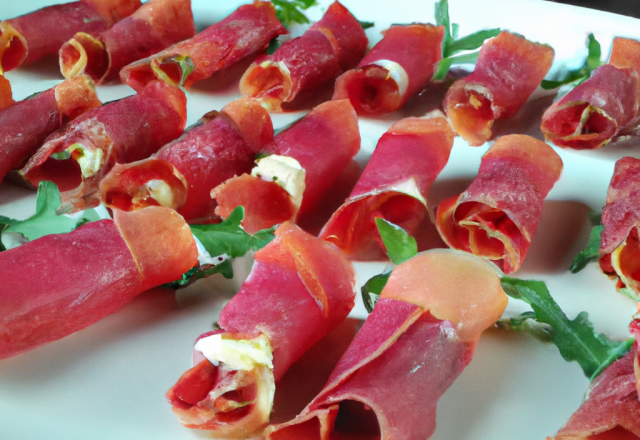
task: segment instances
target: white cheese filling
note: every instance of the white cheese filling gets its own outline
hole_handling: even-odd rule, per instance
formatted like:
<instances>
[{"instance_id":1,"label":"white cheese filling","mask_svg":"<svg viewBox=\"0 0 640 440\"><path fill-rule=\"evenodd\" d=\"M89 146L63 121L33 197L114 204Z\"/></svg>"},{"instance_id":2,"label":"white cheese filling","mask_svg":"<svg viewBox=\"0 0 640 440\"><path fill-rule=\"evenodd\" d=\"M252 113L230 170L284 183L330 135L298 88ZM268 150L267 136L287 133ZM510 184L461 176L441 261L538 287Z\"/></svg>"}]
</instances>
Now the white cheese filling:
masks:
<instances>
[{"instance_id":1,"label":"white cheese filling","mask_svg":"<svg viewBox=\"0 0 640 440\"><path fill-rule=\"evenodd\" d=\"M162 206L173 208L174 206L174 196L172 188L168 184L162 180L153 179L147 182L145 186L151 198L155 200Z\"/></svg>"},{"instance_id":2,"label":"white cheese filling","mask_svg":"<svg viewBox=\"0 0 640 440\"><path fill-rule=\"evenodd\" d=\"M75 143L65 149L78 164L80 166L81 172L84 178L88 178L96 174L103 164L104 155L102 149L88 149L79 143Z\"/></svg>"},{"instance_id":3,"label":"white cheese filling","mask_svg":"<svg viewBox=\"0 0 640 440\"><path fill-rule=\"evenodd\" d=\"M389 60L379 60L370 64L379 66L385 69L389 72L387 79L389 78L393 79L396 83L398 87L398 91L399 95L403 96L408 88L409 81L408 76L404 68L399 64L393 61Z\"/></svg>"},{"instance_id":4,"label":"white cheese filling","mask_svg":"<svg viewBox=\"0 0 640 440\"><path fill-rule=\"evenodd\" d=\"M273 368L273 359L272 350L268 338L262 334L253 339L245 340L238 340L229 338L225 338L225 334L217 334L200 339L196 342L194 349L199 352L204 356L213 364L217 366L222 363L228 368L232 370L243 370L248 371L261 366L265 366L271 369Z\"/></svg>"},{"instance_id":5,"label":"white cheese filling","mask_svg":"<svg viewBox=\"0 0 640 440\"><path fill-rule=\"evenodd\" d=\"M287 156L271 155L257 160L257 166L252 169L251 175L266 181L273 181L281 187L292 197L292 201L295 207L299 209L301 205L306 185L305 182L306 171L296 159Z\"/></svg>"}]
</instances>

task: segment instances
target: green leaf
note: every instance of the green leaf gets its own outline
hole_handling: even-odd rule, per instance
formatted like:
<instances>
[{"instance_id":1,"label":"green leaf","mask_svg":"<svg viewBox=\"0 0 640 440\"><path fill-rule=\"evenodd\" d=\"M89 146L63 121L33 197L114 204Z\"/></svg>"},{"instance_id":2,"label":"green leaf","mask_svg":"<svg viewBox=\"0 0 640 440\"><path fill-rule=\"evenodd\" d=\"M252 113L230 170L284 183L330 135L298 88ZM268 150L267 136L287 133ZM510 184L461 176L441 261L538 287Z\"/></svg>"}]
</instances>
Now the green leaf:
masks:
<instances>
[{"instance_id":1,"label":"green leaf","mask_svg":"<svg viewBox=\"0 0 640 440\"><path fill-rule=\"evenodd\" d=\"M364 305L368 312L371 313L382 291L388 280L390 273L376 275L369 280L361 287L361 293Z\"/></svg>"},{"instance_id":2,"label":"green leaf","mask_svg":"<svg viewBox=\"0 0 640 440\"><path fill-rule=\"evenodd\" d=\"M526 302L531 305L536 321L550 325L553 334L552 340L565 360L578 362L587 377L592 380L608 365L625 352L624 347L629 345L627 341L619 342L609 340L604 334L596 334L586 312L582 312L573 320L569 320L550 294L544 282L533 280L522 280L503 276L501 283L504 290L509 296Z\"/></svg>"},{"instance_id":3,"label":"green leaf","mask_svg":"<svg viewBox=\"0 0 640 440\"><path fill-rule=\"evenodd\" d=\"M580 271L591 261L599 257L599 251L601 240L601 236L605 226L597 225L592 228L588 243L585 249L579 252L572 262L570 268L569 268L572 273L576 273Z\"/></svg>"},{"instance_id":4,"label":"green leaf","mask_svg":"<svg viewBox=\"0 0 640 440\"><path fill-rule=\"evenodd\" d=\"M240 206L235 209L226 220L219 224L197 225L190 225L192 232L200 241L210 255L215 256L226 254L232 258L244 256L249 250L257 250L265 246L275 237L274 231L275 227L260 231L253 235L249 234L242 228L241 223L244 217L244 208Z\"/></svg>"},{"instance_id":5,"label":"green leaf","mask_svg":"<svg viewBox=\"0 0 640 440\"><path fill-rule=\"evenodd\" d=\"M482 45L486 39L494 37L500 34L502 30L498 28L481 30L456 40L452 41L449 47L449 54L451 55L463 51L479 49Z\"/></svg>"},{"instance_id":6,"label":"green leaf","mask_svg":"<svg viewBox=\"0 0 640 440\"><path fill-rule=\"evenodd\" d=\"M550 325L538 322L534 312L526 312L516 317L504 319L501 320L496 323L498 327L513 331L517 331L530 334L542 342L552 342L553 338L553 331Z\"/></svg>"},{"instance_id":7,"label":"green leaf","mask_svg":"<svg viewBox=\"0 0 640 440\"><path fill-rule=\"evenodd\" d=\"M363 21L359 21L359 23L364 30L371 28L375 26L375 23L373 22Z\"/></svg>"},{"instance_id":8,"label":"green leaf","mask_svg":"<svg viewBox=\"0 0 640 440\"><path fill-rule=\"evenodd\" d=\"M461 64L476 63L479 53L479 51L453 57L443 58L438 64L436 71L434 75L433 80L443 80L453 64Z\"/></svg>"},{"instance_id":9,"label":"green leaf","mask_svg":"<svg viewBox=\"0 0 640 440\"><path fill-rule=\"evenodd\" d=\"M443 50L442 53L443 58L450 56L449 47L451 43L452 37L451 28L448 9L448 0L441 0L435 3L435 13L436 25L440 26L440 25L444 26Z\"/></svg>"},{"instance_id":10,"label":"green leaf","mask_svg":"<svg viewBox=\"0 0 640 440\"><path fill-rule=\"evenodd\" d=\"M583 65L577 69L569 70L557 80L543 80L541 83L541 87L546 90L557 88L563 85L575 82L582 82L587 79L596 68L605 63L601 61L601 48L599 43L595 38L593 34L589 34L587 43L588 53Z\"/></svg>"},{"instance_id":11,"label":"green leaf","mask_svg":"<svg viewBox=\"0 0 640 440\"><path fill-rule=\"evenodd\" d=\"M309 20L301 11L309 8L317 4L316 0L271 0L275 7L277 17L285 27L289 27L292 23L308 24Z\"/></svg>"},{"instance_id":12,"label":"green leaf","mask_svg":"<svg viewBox=\"0 0 640 440\"><path fill-rule=\"evenodd\" d=\"M176 281L162 285L163 288L176 289L186 286L200 279L208 277L213 275L219 273L224 277L228 279L232 279L234 275L231 260L225 260L225 261L215 266L202 270L198 267L194 267L182 275L180 279Z\"/></svg>"},{"instance_id":13,"label":"green leaf","mask_svg":"<svg viewBox=\"0 0 640 440\"><path fill-rule=\"evenodd\" d=\"M174 84L174 81L162 70L161 65L170 64L177 64L180 69L180 81L174 85L184 86L187 78L193 72L195 65L189 56L179 55L173 55L159 61L155 60L152 61L151 67L158 77L169 84Z\"/></svg>"},{"instance_id":14,"label":"green leaf","mask_svg":"<svg viewBox=\"0 0 640 440\"><path fill-rule=\"evenodd\" d=\"M57 187L53 182L47 181L41 181L39 185L36 203L36 213L32 216L25 220L17 220L6 217L0 216L0 231L3 233L18 233L25 237L31 241L46 235L54 234L67 233L88 222L95 221L100 219L99 215L93 209L84 211L82 215L78 218L73 218L63 215L57 215L56 212L61 204L60 194ZM5 250L4 244L0 250Z\"/></svg>"},{"instance_id":15,"label":"green leaf","mask_svg":"<svg viewBox=\"0 0 640 440\"><path fill-rule=\"evenodd\" d=\"M418 253L416 240L400 227L389 222L382 218L376 218L376 223L377 227L386 249L386 252L392 262L397 265L415 256Z\"/></svg>"},{"instance_id":16,"label":"green leaf","mask_svg":"<svg viewBox=\"0 0 640 440\"><path fill-rule=\"evenodd\" d=\"M270 42L266 50L266 55L271 55L277 51L277 50L281 45L280 40L279 42L278 38L273 38Z\"/></svg>"}]
</instances>

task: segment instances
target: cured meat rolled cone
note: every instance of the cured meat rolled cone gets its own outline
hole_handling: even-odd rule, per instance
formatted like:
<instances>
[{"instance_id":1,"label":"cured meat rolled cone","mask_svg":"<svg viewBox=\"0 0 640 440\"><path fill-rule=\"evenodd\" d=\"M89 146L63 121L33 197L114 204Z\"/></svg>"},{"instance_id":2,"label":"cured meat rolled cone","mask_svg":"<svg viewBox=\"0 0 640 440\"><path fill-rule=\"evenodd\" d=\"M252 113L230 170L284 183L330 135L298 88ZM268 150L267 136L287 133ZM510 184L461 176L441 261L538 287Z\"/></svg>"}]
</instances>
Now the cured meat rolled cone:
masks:
<instances>
[{"instance_id":1,"label":"cured meat rolled cone","mask_svg":"<svg viewBox=\"0 0 640 440\"><path fill-rule=\"evenodd\" d=\"M590 385L585 395L585 400L580 407L572 416L564 427L554 436L546 440L640 440L640 401L638 396L640 385L640 368L638 362L638 341L640 337L640 321L636 320L630 324L636 340L631 351L607 367Z\"/></svg>"},{"instance_id":2,"label":"cured meat rolled cone","mask_svg":"<svg viewBox=\"0 0 640 440\"><path fill-rule=\"evenodd\" d=\"M507 303L507 298L501 287L499 278L491 265L482 259L461 252L449 250L432 250L418 255L394 269L374 309L341 359L323 390L293 421L269 427L264 431L267 440L316 439L350 438L385 440L424 440L432 434L435 428L437 401L470 361L481 333L499 319Z\"/></svg>"},{"instance_id":3,"label":"cured meat rolled cone","mask_svg":"<svg viewBox=\"0 0 640 440\"><path fill-rule=\"evenodd\" d=\"M622 38L615 38L609 63L599 67L592 73L591 77L576 87L545 111L542 119L541 128L547 140L558 146L576 149L593 149L600 148L618 137L636 129L640 120L640 42Z\"/></svg>"},{"instance_id":4,"label":"cured meat rolled cone","mask_svg":"<svg viewBox=\"0 0 640 440\"><path fill-rule=\"evenodd\" d=\"M513 116L524 104L543 79L550 68L554 57L554 51L550 46L534 43L503 30L498 36L488 40L482 45L473 74L454 83L445 96L443 106L452 123L454 130L472 146L479 146L491 138L493 122L497 119L507 119Z\"/></svg>"},{"instance_id":5,"label":"cured meat rolled cone","mask_svg":"<svg viewBox=\"0 0 640 440\"><path fill-rule=\"evenodd\" d=\"M29 158L35 154L42 145L46 138L71 120L91 109L102 105L96 94L93 82L89 77L82 75L71 80L67 80L56 86L33 97L19 102L0 112L0 180L12 170L20 168Z\"/></svg>"},{"instance_id":6,"label":"cured meat rolled cone","mask_svg":"<svg viewBox=\"0 0 640 440\"><path fill-rule=\"evenodd\" d=\"M177 279L197 263L197 248L188 226L175 211L160 207L152 207L133 213L114 211L114 220L103 220L87 224L67 234L49 235L1 253L0 290L0 360L61 338L90 325L115 312L138 294L148 289Z\"/></svg>"},{"instance_id":7,"label":"cured meat rolled cone","mask_svg":"<svg viewBox=\"0 0 640 440\"><path fill-rule=\"evenodd\" d=\"M272 111L280 111L282 103L292 101L302 90L309 90L336 77L342 72L356 66L366 52L368 41L364 31L358 21L346 8L336 1L328 9L323 18L308 29L302 36L285 43L271 55L259 56L244 74L240 82L240 90L243 95L259 99L264 106Z\"/></svg>"},{"instance_id":8,"label":"cured meat rolled cone","mask_svg":"<svg viewBox=\"0 0 640 440\"><path fill-rule=\"evenodd\" d=\"M162 80L174 85L190 86L197 81L208 78L216 72L234 64L244 58L265 49L273 38L288 32L275 15L275 9L272 3L267 1L256 1L252 4L243 5L223 20L209 27L192 38L172 46L156 54L128 65L121 70L120 77L122 81L138 91L151 81Z\"/></svg>"},{"instance_id":9,"label":"cured meat rolled cone","mask_svg":"<svg viewBox=\"0 0 640 440\"><path fill-rule=\"evenodd\" d=\"M97 206L99 202L98 193L100 181L116 163L127 163L147 158L165 144L179 137L183 132L186 121L186 95L178 88L158 81L151 84L138 94L107 104L102 107L90 110L47 138L44 144L22 169L20 173L34 185L43 180L53 181L61 191L61 212L71 212Z\"/></svg>"},{"instance_id":10,"label":"cured meat rolled cone","mask_svg":"<svg viewBox=\"0 0 640 440\"><path fill-rule=\"evenodd\" d=\"M12 98L12 92L11 88L10 83L3 75L0 75L0 110L1 110L9 106L14 102Z\"/></svg>"},{"instance_id":11,"label":"cured meat rolled cone","mask_svg":"<svg viewBox=\"0 0 640 440\"><path fill-rule=\"evenodd\" d=\"M176 209L190 222L205 222L216 218L215 209L217 205L210 195L211 190L228 179L251 171L257 153L274 149L274 136L272 123L268 112L255 101L246 98L229 103L221 112L214 111L207 114L180 138L162 147L154 157L129 164L116 165L100 184L100 197L105 205L127 210L158 204Z\"/></svg>"},{"instance_id":12,"label":"cured meat rolled cone","mask_svg":"<svg viewBox=\"0 0 640 440\"><path fill-rule=\"evenodd\" d=\"M256 254L252 271L239 292L222 311L218 323L221 330L201 335L194 348L206 358L185 373L167 393L167 397L180 422L190 428L214 430L216 438L245 437L259 429L268 422L277 382L297 359L344 320L354 304L355 276L351 265L334 245L309 235L290 223L285 223L276 229L276 239Z\"/></svg>"},{"instance_id":13,"label":"cured meat rolled cone","mask_svg":"<svg viewBox=\"0 0 640 440\"><path fill-rule=\"evenodd\" d=\"M265 152L273 155L258 161L258 166L252 171L252 175L244 175L230 179L213 190L211 195L218 203L216 213L225 219L238 206L245 206L245 219L243 223L246 230L252 232L304 215L314 208L336 181L360 148L360 137L356 114L348 100L339 100L321 104L296 123L278 134L275 139L275 148Z\"/></svg>"},{"instance_id":14,"label":"cured meat rolled cone","mask_svg":"<svg viewBox=\"0 0 640 440\"><path fill-rule=\"evenodd\" d=\"M630 157L623 157L616 162L613 174L608 191L606 203L602 216L602 223L604 227L601 238L600 253L600 266L605 273L618 279L617 285L618 289L627 288L637 295L640 295L640 246L638 230L640 226L640 160Z\"/></svg>"},{"instance_id":15,"label":"cured meat rolled cone","mask_svg":"<svg viewBox=\"0 0 640 440\"><path fill-rule=\"evenodd\" d=\"M159 52L172 45L195 35L195 28L190 0L150 0L130 16L122 20L97 37L85 32L77 33L59 49L59 57L61 72L65 78L71 78L84 72L98 83L118 79L120 70L126 65Z\"/></svg>"},{"instance_id":16,"label":"cured meat rolled cone","mask_svg":"<svg viewBox=\"0 0 640 440\"><path fill-rule=\"evenodd\" d=\"M320 233L320 237L334 243L353 259L374 258L383 253L384 247L375 223L375 218L383 218L405 229L408 233L413 234L421 221L428 213L426 200L428 189L447 163L453 143L454 134L445 117L427 118L407 118L396 123L381 137L366 168L345 203L336 211Z\"/></svg>"},{"instance_id":17,"label":"cured meat rolled cone","mask_svg":"<svg viewBox=\"0 0 640 440\"><path fill-rule=\"evenodd\" d=\"M541 217L544 199L560 176L563 166L561 159L549 145L526 135L510 135L499 138L483 157L477 176L467 190L461 194L442 201L436 210L436 226L445 243L452 248L463 250L493 260L507 275L519 269L525 258Z\"/></svg>"},{"instance_id":18,"label":"cured meat rolled cone","mask_svg":"<svg viewBox=\"0 0 640 440\"><path fill-rule=\"evenodd\" d=\"M74 2L50 6L22 16L0 22L0 73L11 70L20 65L35 61L46 55L57 53L61 46L77 32L82 32L92 35L98 35L122 19L132 14L141 4L140 0L81 0Z\"/></svg>"},{"instance_id":19,"label":"cured meat rolled cone","mask_svg":"<svg viewBox=\"0 0 640 440\"><path fill-rule=\"evenodd\" d=\"M358 114L375 115L390 113L402 107L409 98L425 88L433 76L437 63L442 59L442 43L444 35L444 27L421 24L396 25L383 32L384 37L364 58L357 67L342 74L336 81L333 99L349 99Z\"/></svg>"}]
</instances>

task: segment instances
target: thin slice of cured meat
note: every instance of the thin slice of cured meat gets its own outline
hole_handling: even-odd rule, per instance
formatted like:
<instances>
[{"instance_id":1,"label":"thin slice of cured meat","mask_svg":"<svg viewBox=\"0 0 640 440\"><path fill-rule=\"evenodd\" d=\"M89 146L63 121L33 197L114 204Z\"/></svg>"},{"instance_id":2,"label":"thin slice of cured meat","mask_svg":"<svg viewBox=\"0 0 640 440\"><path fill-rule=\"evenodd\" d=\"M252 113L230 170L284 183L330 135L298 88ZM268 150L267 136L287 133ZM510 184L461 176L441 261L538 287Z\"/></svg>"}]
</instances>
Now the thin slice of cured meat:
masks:
<instances>
[{"instance_id":1,"label":"thin slice of cured meat","mask_svg":"<svg viewBox=\"0 0 640 440\"><path fill-rule=\"evenodd\" d=\"M585 399L581 406L571 417L565 426L558 431L550 440L640 440L640 399L638 393L638 388L640 381L640 374L638 374L638 342L640 335L640 321L635 320L631 325L636 340L631 350L625 355L608 366L590 385L585 395Z\"/></svg>"},{"instance_id":2,"label":"thin slice of cured meat","mask_svg":"<svg viewBox=\"0 0 640 440\"><path fill-rule=\"evenodd\" d=\"M160 79L174 85L183 85L187 88L197 81L208 78L216 72L232 65L244 58L266 49L270 41L279 35L289 33L277 18L273 4L267 1L256 1L251 4L241 6L226 18L185 41L176 44L156 54L133 63L122 69L120 73L121 80L136 90L140 90L151 81Z\"/></svg>"},{"instance_id":3,"label":"thin slice of cured meat","mask_svg":"<svg viewBox=\"0 0 640 440\"><path fill-rule=\"evenodd\" d=\"M355 69L350 70L340 76L336 81L333 99L349 99L358 114L375 115L390 113L402 107L410 97L416 94L426 87L433 76L438 62L442 59L442 43L444 36L444 27L416 23L408 25L395 25L383 32L383 38L364 58Z\"/></svg>"},{"instance_id":4,"label":"thin slice of cured meat","mask_svg":"<svg viewBox=\"0 0 640 440\"><path fill-rule=\"evenodd\" d=\"M218 202L216 213L225 219L239 205L245 206L246 224L265 226L272 226L277 223L268 224L274 219L285 220L299 218L311 212L322 199L337 180L360 148L360 137L356 114L348 100L338 100L324 103L316 107L302 119L278 134L275 139L275 148L264 152L273 155L259 161L251 176L240 176L229 180L213 190L212 195ZM269 194L274 202L261 198L259 194ZM304 174L304 183L301 178Z\"/></svg>"},{"instance_id":5,"label":"thin slice of cured meat","mask_svg":"<svg viewBox=\"0 0 640 440\"><path fill-rule=\"evenodd\" d=\"M180 422L190 428L213 430L216 438L246 437L263 427L269 420L277 383L293 363L317 342L344 321L354 304L355 275L351 265L334 245L307 234L291 223L285 223L276 229L276 238L264 248L256 253L253 269L239 292L224 308L217 323L221 329L201 336L194 347L202 360L196 366L184 373L178 381L167 393L167 397Z\"/></svg>"},{"instance_id":6,"label":"thin slice of cured meat","mask_svg":"<svg viewBox=\"0 0 640 440\"><path fill-rule=\"evenodd\" d=\"M49 235L4 252L0 253L0 282L3 287L0 291L0 359L9 357L61 338L90 325L115 312L138 294L150 288L179 279L182 274L197 264L197 248L189 227L175 211L161 207L152 207L133 213L115 212L114 220L103 220L87 224L67 234Z\"/></svg>"},{"instance_id":7,"label":"thin slice of cured meat","mask_svg":"<svg viewBox=\"0 0 640 440\"><path fill-rule=\"evenodd\" d=\"M195 223L207 222L219 218L215 213L217 202L210 197L210 191L228 179L251 171L257 153L274 149L274 134L271 119L267 111L254 100L240 99L230 103L220 111L209 112L180 138L164 146L151 158L128 164L116 165L100 184L100 198L107 206L128 210L157 204L178 209L188 222Z\"/></svg>"},{"instance_id":8,"label":"thin slice of cured meat","mask_svg":"<svg viewBox=\"0 0 640 440\"><path fill-rule=\"evenodd\" d=\"M0 22L0 73L11 70L20 65L35 61L46 55L56 54L62 45L77 32L82 32L96 36L112 26L120 20L131 15L141 6L140 0L82 0L74 2L50 6L41 9L22 16Z\"/></svg>"},{"instance_id":9,"label":"thin slice of cured meat","mask_svg":"<svg viewBox=\"0 0 640 440\"><path fill-rule=\"evenodd\" d=\"M240 90L243 95L258 99L267 108L272 111L280 111L282 103L292 101L301 91L308 90L335 78L341 73L356 66L366 52L368 40L358 20L342 5L336 1L328 9L322 19L314 24L301 36L285 43L271 55L259 56L243 75L240 84Z\"/></svg>"},{"instance_id":10,"label":"thin slice of cured meat","mask_svg":"<svg viewBox=\"0 0 640 440\"><path fill-rule=\"evenodd\" d=\"M471 360L480 334L500 317L507 303L507 298L501 287L499 277L489 263L472 255L450 250L434 250L419 254L394 269L373 311L338 364L324 388L293 421L268 427L264 432L268 440L356 438L363 440L388 440L393 439L426 440L435 430L437 401Z\"/></svg>"},{"instance_id":11,"label":"thin slice of cured meat","mask_svg":"<svg viewBox=\"0 0 640 440\"><path fill-rule=\"evenodd\" d=\"M541 217L544 199L560 176L563 168L562 160L552 148L543 142L525 135L510 135L499 138L483 157L477 176L465 192L442 201L438 206L436 216L436 226L442 238L450 247L466 251L492 260L507 274L518 271L525 258Z\"/></svg>"},{"instance_id":12,"label":"thin slice of cured meat","mask_svg":"<svg viewBox=\"0 0 640 440\"><path fill-rule=\"evenodd\" d=\"M453 125L455 131L472 146L480 146L492 136L491 128L495 119L509 119L521 108L543 79L550 68L554 57L554 50L549 46L531 42L520 36L504 31L497 36L488 40L483 44L473 73L465 78L455 82L445 96L443 106Z\"/></svg>"},{"instance_id":13,"label":"thin slice of cured meat","mask_svg":"<svg viewBox=\"0 0 640 440\"><path fill-rule=\"evenodd\" d=\"M576 149L594 149L602 147L611 141L635 131L640 121L640 42L623 38L615 38L609 63L597 68L587 80L577 86L544 112L541 129L545 135L546 140L558 146Z\"/></svg>"},{"instance_id":14,"label":"thin slice of cured meat","mask_svg":"<svg viewBox=\"0 0 640 440\"><path fill-rule=\"evenodd\" d=\"M0 112L0 180L12 170L21 168L27 160L37 152L47 137L75 118L94 108L102 105L95 92L93 81L84 74L71 80L67 80L48 90L19 102Z\"/></svg>"},{"instance_id":15,"label":"thin slice of cured meat","mask_svg":"<svg viewBox=\"0 0 640 440\"><path fill-rule=\"evenodd\" d=\"M617 280L617 289L628 289L636 295L640 295L640 244L638 230L640 226L640 160L632 157L623 157L616 162L613 175L609 187L605 206L602 215L602 223L604 227L601 238L600 253L600 265L603 271Z\"/></svg>"},{"instance_id":16,"label":"thin slice of cured meat","mask_svg":"<svg viewBox=\"0 0 640 440\"><path fill-rule=\"evenodd\" d=\"M384 253L384 247L375 223L375 218L382 218L405 229L409 234L413 235L421 221L428 215L427 194L429 188L446 164L453 144L454 134L447 120L441 116L433 118L407 118L396 123L381 137L366 168L345 203L336 211L320 233L320 237L334 243L353 259L373 259Z\"/></svg>"},{"instance_id":17,"label":"thin slice of cured meat","mask_svg":"<svg viewBox=\"0 0 640 440\"><path fill-rule=\"evenodd\" d=\"M34 185L43 180L53 181L60 188L62 201L61 212L72 212L99 205L98 193L100 181L116 163L127 163L147 158L165 144L179 137L183 132L186 122L186 96L182 90L162 82L156 81L137 94L88 111L68 124L62 129L48 137L44 144L22 169L20 173Z\"/></svg>"},{"instance_id":18,"label":"thin slice of cured meat","mask_svg":"<svg viewBox=\"0 0 640 440\"><path fill-rule=\"evenodd\" d=\"M12 91L10 83L4 76L5 75L0 75L0 110L1 110L9 106L14 102L12 98Z\"/></svg>"},{"instance_id":19,"label":"thin slice of cured meat","mask_svg":"<svg viewBox=\"0 0 640 440\"><path fill-rule=\"evenodd\" d=\"M71 78L84 72L98 83L119 79L119 71L128 64L155 54L179 42L195 36L195 28L190 0L150 0L130 16L120 21L108 30L96 37L86 32L77 33L59 49L60 70L65 78Z\"/></svg>"}]
</instances>

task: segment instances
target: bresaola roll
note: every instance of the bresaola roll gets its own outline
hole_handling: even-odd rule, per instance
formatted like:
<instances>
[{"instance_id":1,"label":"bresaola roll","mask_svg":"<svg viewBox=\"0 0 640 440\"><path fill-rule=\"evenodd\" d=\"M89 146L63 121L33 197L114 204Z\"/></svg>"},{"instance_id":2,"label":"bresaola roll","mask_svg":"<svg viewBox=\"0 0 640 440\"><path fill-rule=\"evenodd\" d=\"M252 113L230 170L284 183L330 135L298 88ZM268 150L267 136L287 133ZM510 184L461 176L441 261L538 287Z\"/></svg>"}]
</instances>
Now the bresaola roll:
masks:
<instances>
[{"instance_id":1,"label":"bresaola roll","mask_svg":"<svg viewBox=\"0 0 640 440\"><path fill-rule=\"evenodd\" d=\"M245 219L242 224L248 232L254 232L288 220L292 220L309 212L318 204L337 180L360 148L360 135L355 111L347 100L339 100L324 103L316 107L303 118L277 135L275 139L275 148L265 152L271 154L258 160L255 168L251 172L251 176L247 174L230 179L211 191L218 204L216 213L225 219L238 206L245 206Z\"/></svg>"},{"instance_id":2,"label":"bresaola roll","mask_svg":"<svg viewBox=\"0 0 640 440\"><path fill-rule=\"evenodd\" d=\"M617 287L630 289L635 295L640 295L640 274L637 270L640 266L640 236L638 232L640 225L640 160L632 157L623 157L616 162L614 171L607 194L606 204L602 214L602 223L604 227L601 238L600 252L600 267L605 273L617 279Z\"/></svg>"},{"instance_id":3,"label":"bresaola roll","mask_svg":"<svg viewBox=\"0 0 640 440\"><path fill-rule=\"evenodd\" d=\"M227 67L246 57L265 49L271 40L279 35L288 33L277 18L273 4L267 1L255 1L254 3L242 6L220 22L214 24L192 38L172 46L156 54L131 64L122 69L120 76L122 81L138 91L151 81L162 80L174 85L182 85L188 87L197 81L208 78L214 73Z\"/></svg>"},{"instance_id":4,"label":"bresaola roll","mask_svg":"<svg viewBox=\"0 0 640 440\"><path fill-rule=\"evenodd\" d=\"M218 321L221 330L207 333L198 338L194 349L202 354L202 361L182 375L178 381L167 393L167 397L180 422L191 428L213 430L216 437L246 437L261 428L268 422L278 381L293 363L318 341L339 325L347 316L354 304L355 276L351 265L334 245L311 236L290 223L285 223L276 229L276 239L256 253L253 269L239 292L224 308Z\"/></svg>"},{"instance_id":5,"label":"bresaola roll","mask_svg":"<svg viewBox=\"0 0 640 440\"><path fill-rule=\"evenodd\" d=\"M321 20L313 24L302 36L285 43L271 55L259 56L245 73L240 82L241 94L260 100L265 107L273 111L281 110L281 104L292 101L301 91L310 89L337 77L340 73L356 66L366 52L368 41L364 31L358 21L346 8L336 1L329 8Z\"/></svg>"},{"instance_id":6,"label":"bresaola roll","mask_svg":"<svg viewBox=\"0 0 640 440\"><path fill-rule=\"evenodd\" d=\"M631 323L630 328L635 340L633 347L628 353L611 364L591 383L585 395L585 399L581 406L571 417L565 426L558 431L555 436L546 440L636 440L640 438L640 364L638 346L640 339L640 321L636 320Z\"/></svg>"},{"instance_id":7,"label":"bresaola roll","mask_svg":"<svg viewBox=\"0 0 640 440\"><path fill-rule=\"evenodd\" d=\"M345 203L336 211L320 233L320 237L334 243L353 259L373 259L382 254L384 248L375 223L375 218L382 218L405 229L410 234L414 234L419 224L428 213L427 194L429 188L448 161L453 142L454 134L445 118L441 117L432 118L405 118L393 125L380 139L363 173Z\"/></svg>"},{"instance_id":8,"label":"bresaola roll","mask_svg":"<svg viewBox=\"0 0 640 440\"><path fill-rule=\"evenodd\" d=\"M180 89L162 82L156 81L137 94L91 110L75 119L61 130L47 138L44 144L20 172L34 185L43 180L53 181L61 191L62 211L69 212L97 206L100 181L116 163L128 163L148 157L163 145L182 135L186 121L186 96Z\"/></svg>"},{"instance_id":9,"label":"bresaola roll","mask_svg":"<svg viewBox=\"0 0 640 440\"><path fill-rule=\"evenodd\" d=\"M22 167L27 160L37 152L47 137L73 119L94 108L102 105L95 92L93 81L84 74L71 80L67 80L52 88L34 96L16 103L0 112L0 180L6 176L10 171ZM0 75L0 90L3 78Z\"/></svg>"},{"instance_id":10,"label":"bresaola roll","mask_svg":"<svg viewBox=\"0 0 640 440\"><path fill-rule=\"evenodd\" d=\"M497 36L486 41L481 48L475 68L472 74L454 83L445 96L443 106L452 123L454 130L472 146L480 146L492 136L491 128L495 119L507 119L513 116L525 103L529 97L538 86L550 68L554 57L554 50L549 46L531 42L520 36L504 31Z\"/></svg>"},{"instance_id":11,"label":"bresaola roll","mask_svg":"<svg viewBox=\"0 0 640 440\"><path fill-rule=\"evenodd\" d=\"M197 263L198 252L191 231L182 218L174 211L161 207L151 207L134 213L114 212L114 220L103 220L87 224L67 234L49 235L0 253L0 263L3 269L0 274L0 359L9 357L61 338L90 325L116 311L140 293L148 289L177 279Z\"/></svg>"},{"instance_id":12,"label":"bresaola roll","mask_svg":"<svg viewBox=\"0 0 640 440\"><path fill-rule=\"evenodd\" d=\"M172 45L195 35L195 28L190 0L150 0L130 16L116 23L113 27L98 35L94 36L85 32L78 32L60 48L59 53L61 71L65 78L71 78L84 72L98 83L117 79L121 68L133 62L152 55Z\"/></svg>"},{"instance_id":13,"label":"bresaola roll","mask_svg":"<svg viewBox=\"0 0 640 440\"><path fill-rule=\"evenodd\" d=\"M0 110L1 110L9 106L14 102L12 98L12 91L10 83L3 75L0 75Z\"/></svg>"},{"instance_id":14,"label":"bresaola roll","mask_svg":"<svg viewBox=\"0 0 640 440\"><path fill-rule=\"evenodd\" d=\"M483 157L477 176L467 190L458 196L454 196L443 201L438 206L436 216L436 226L442 238L450 247L463 250L492 260L507 274L517 271L525 258L541 217L544 199L560 176L563 167L562 160L552 148L543 142L525 135L501 136Z\"/></svg>"},{"instance_id":15,"label":"bresaola roll","mask_svg":"<svg viewBox=\"0 0 640 440\"><path fill-rule=\"evenodd\" d=\"M424 440L434 432L437 401L470 361L481 333L500 317L507 303L507 298L500 285L500 279L490 264L474 256L451 250L436 250L419 254L394 269L374 309L337 365L325 387L293 421L268 427L264 436L269 440L310 439L334 439L343 435L364 440L383 439Z\"/></svg>"},{"instance_id":16,"label":"bresaola roll","mask_svg":"<svg viewBox=\"0 0 640 440\"><path fill-rule=\"evenodd\" d=\"M158 204L176 209L190 223L207 222L219 217L214 213L218 203L210 197L211 190L230 178L250 172L258 153L274 149L274 134L270 115L255 100L240 99L230 103L220 111L209 112L180 138L164 146L151 158L128 164L117 164L100 184L100 198L107 206L128 210Z\"/></svg>"},{"instance_id":17,"label":"bresaola roll","mask_svg":"<svg viewBox=\"0 0 640 440\"><path fill-rule=\"evenodd\" d=\"M77 32L83 32L94 36L98 35L122 19L132 14L141 4L140 0L81 0L73 2L46 7L22 16L0 22L0 71L9 71L20 65L35 61L46 55L57 53L60 47Z\"/></svg>"},{"instance_id":18,"label":"bresaola roll","mask_svg":"<svg viewBox=\"0 0 640 440\"><path fill-rule=\"evenodd\" d=\"M409 25L395 25L383 32L384 37L364 58L357 67L342 74L336 81L333 99L349 99L358 114L375 115L390 113L402 107L409 98L425 88L433 76L437 65L442 57L442 44L444 33L444 27L421 24L411 24Z\"/></svg>"},{"instance_id":19,"label":"bresaola roll","mask_svg":"<svg viewBox=\"0 0 640 440\"><path fill-rule=\"evenodd\" d=\"M579 149L594 149L599 148L620 136L633 133L640 121L640 42L623 38L614 38L609 64L598 67L587 80L577 86L544 112L541 128L547 140L558 146Z\"/></svg>"}]
</instances>

